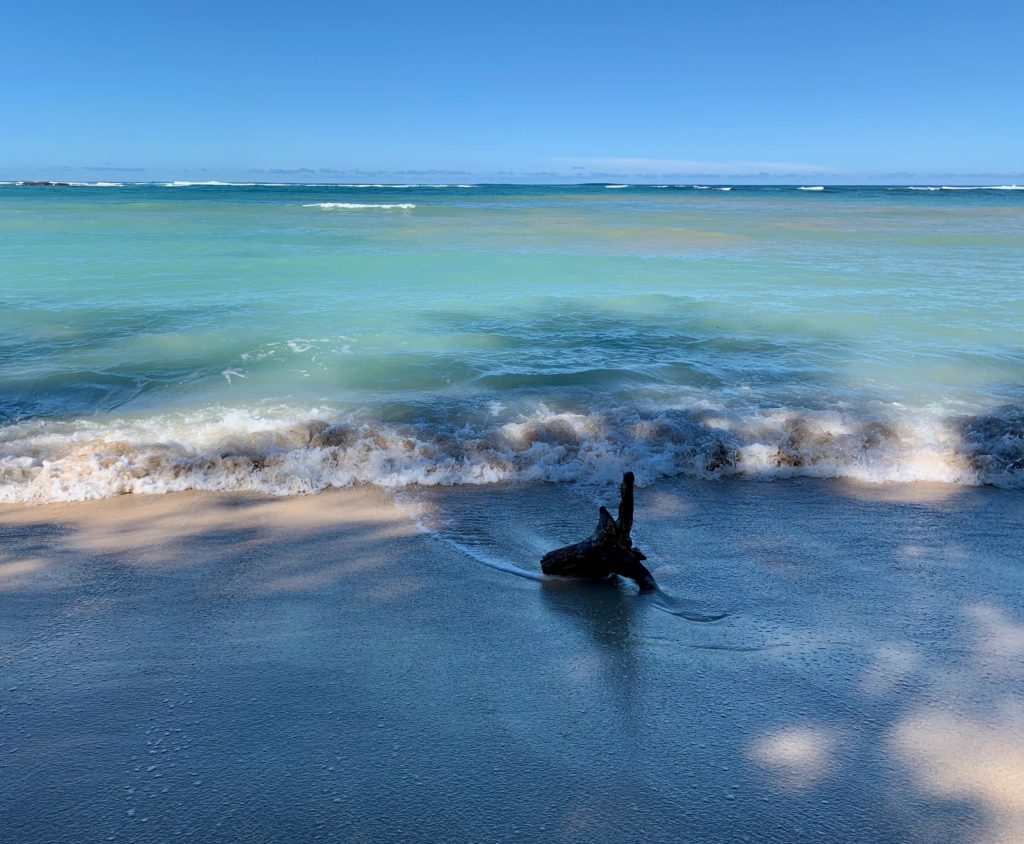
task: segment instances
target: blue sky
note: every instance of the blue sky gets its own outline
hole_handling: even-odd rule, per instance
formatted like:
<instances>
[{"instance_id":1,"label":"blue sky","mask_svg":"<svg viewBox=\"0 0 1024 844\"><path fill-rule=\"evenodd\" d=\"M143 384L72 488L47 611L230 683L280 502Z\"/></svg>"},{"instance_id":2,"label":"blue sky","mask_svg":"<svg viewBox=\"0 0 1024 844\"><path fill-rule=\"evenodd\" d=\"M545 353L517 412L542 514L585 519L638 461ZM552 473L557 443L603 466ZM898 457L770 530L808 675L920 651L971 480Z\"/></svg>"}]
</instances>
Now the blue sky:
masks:
<instances>
[{"instance_id":1,"label":"blue sky","mask_svg":"<svg viewBox=\"0 0 1024 844\"><path fill-rule=\"evenodd\" d=\"M970 182L1021 179L1024 172L1024 4L1017 2L675 2L587 3L373 2L98 2L7 3L0 63L0 178L216 178L294 181L358 179L536 181L715 179L731 181L896 181L945 177Z\"/></svg>"}]
</instances>

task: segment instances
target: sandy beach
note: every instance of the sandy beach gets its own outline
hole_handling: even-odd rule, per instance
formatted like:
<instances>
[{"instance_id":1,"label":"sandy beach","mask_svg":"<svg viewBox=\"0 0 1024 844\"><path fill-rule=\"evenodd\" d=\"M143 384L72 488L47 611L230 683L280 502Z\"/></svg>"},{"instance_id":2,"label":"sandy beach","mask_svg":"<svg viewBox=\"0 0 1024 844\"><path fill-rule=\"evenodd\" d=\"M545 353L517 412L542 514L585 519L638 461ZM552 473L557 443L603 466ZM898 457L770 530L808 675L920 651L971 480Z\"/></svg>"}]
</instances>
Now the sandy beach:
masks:
<instances>
[{"instance_id":1,"label":"sandy beach","mask_svg":"<svg viewBox=\"0 0 1024 844\"><path fill-rule=\"evenodd\" d=\"M1024 110L1019 108L1024 4L564 3L56 3L7 3L0 143L0 844L1024 844Z\"/></svg>"},{"instance_id":2,"label":"sandy beach","mask_svg":"<svg viewBox=\"0 0 1024 844\"><path fill-rule=\"evenodd\" d=\"M1019 550L1024 514L1019 492L940 485L874 486L804 479L782 483L666 481L638 491L635 537L665 593L641 596L633 587L530 580L541 552L589 533L600 497L563 485L536 484L407 491L395 498L369 486L280 499L203 492L0 509L0 823L3 840L28 844L56 842L273 841L957 842L1010 844L1024 839L1024 575Z\"/></svg>"}]
</instances>

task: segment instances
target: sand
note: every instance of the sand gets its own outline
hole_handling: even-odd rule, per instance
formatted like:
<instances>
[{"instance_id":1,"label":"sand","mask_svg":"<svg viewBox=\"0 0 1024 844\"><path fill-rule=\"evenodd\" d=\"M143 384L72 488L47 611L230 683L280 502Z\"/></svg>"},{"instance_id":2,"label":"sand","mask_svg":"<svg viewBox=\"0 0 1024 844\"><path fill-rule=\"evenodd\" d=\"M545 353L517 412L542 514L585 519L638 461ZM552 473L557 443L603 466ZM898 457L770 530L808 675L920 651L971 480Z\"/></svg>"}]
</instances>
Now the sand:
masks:
<instances>
[{"instance_id":1,"label":"sand","mask_svg":"<svg viewBox=\"0 0 1024 844\"><path fill-rule=\"evenodd\" d=\"M0 510L0 840L15 842L401 842L1001 842L1024 842L1024 501L1018 492L935 485L869 487L824 481L688 483L679 481L638 490L636 537L666 595L641 596L634 587L540 582L501 569L536 571L539 551L581 538L594 522L596 495L556 485L460 488L388 495L368 487L287 499L192 493Z\"/></svg>"}]
</instances>

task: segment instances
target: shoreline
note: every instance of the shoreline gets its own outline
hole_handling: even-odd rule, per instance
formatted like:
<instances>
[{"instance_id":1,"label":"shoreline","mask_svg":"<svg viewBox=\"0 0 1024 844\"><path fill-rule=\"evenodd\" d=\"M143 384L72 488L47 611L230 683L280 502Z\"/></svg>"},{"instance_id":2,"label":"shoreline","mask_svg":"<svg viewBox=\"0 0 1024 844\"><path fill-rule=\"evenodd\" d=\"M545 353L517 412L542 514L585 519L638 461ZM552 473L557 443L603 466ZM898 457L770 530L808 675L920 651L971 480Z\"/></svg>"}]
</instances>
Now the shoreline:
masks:
<instances>
[{"instance_id":1,"label":"shoreline","mask_svg":"<svg viewBox=\"0 0 1024 844\"><path fill-rule=\"evenodd\" d=\"M0 509L0 656L6 671L0 699L0 809L7 835L26 844L90 840L563 841L831 841L1012 843L1024 817L1018 784L1024 781L1024 578L1018 548L1024 513L1019 492L932 484L882 487L802 479L769 483L668 481L637 490L635 540L648 556L669 611L627 586L532 581L480 563L483 557L538 571L538 550L578 539L592 528L598 502L591 491L544 483L414 490L399 503L386 491L364 486L290 498L192 492ZM720 621L700 624L674 612L676 608L728 612Z\"/></svg>"}]
</instances>

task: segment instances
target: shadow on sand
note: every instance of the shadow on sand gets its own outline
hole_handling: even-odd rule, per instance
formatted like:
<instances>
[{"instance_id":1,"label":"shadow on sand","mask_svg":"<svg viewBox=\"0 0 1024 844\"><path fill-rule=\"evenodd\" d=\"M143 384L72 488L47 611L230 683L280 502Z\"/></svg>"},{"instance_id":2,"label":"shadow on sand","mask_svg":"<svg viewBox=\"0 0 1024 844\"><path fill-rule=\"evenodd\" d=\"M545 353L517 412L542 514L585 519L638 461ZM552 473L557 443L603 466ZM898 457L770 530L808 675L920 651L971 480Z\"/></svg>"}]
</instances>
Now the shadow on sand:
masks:
<instances>
[{"instance_id":1,"label":"shadow on sand","mask_svg":"<svg viewBox=\"0 0 1024 844\"><path fill-rule=\"evenodd\" d=\"M194 493L0 511L0 651L5 673L0 695L0 775L10 784L0 795L4 825L15 841L58 842L70 824L81 838L147 841L242 839L595 841L710 842L728 839L803 844L821 840L1009 844L1021 826L1024 767L1024 587L1015 540L1024 518L1018 494L987 488L925 498L817 481L692 483L676 481L645 488L638 499L637 533L657 579L676 601L726 608L731 615L714 623L681 623L626 586L530 581L488 568L417 529L404 512L372 488L279 500ZM566 486L438 491L432 506L450 505L507 539L488 550L523 566L577 531L580 513L592 518L593 500ZM526 513L509 503L530 498Z\"/></svg>"}]
</instances>

